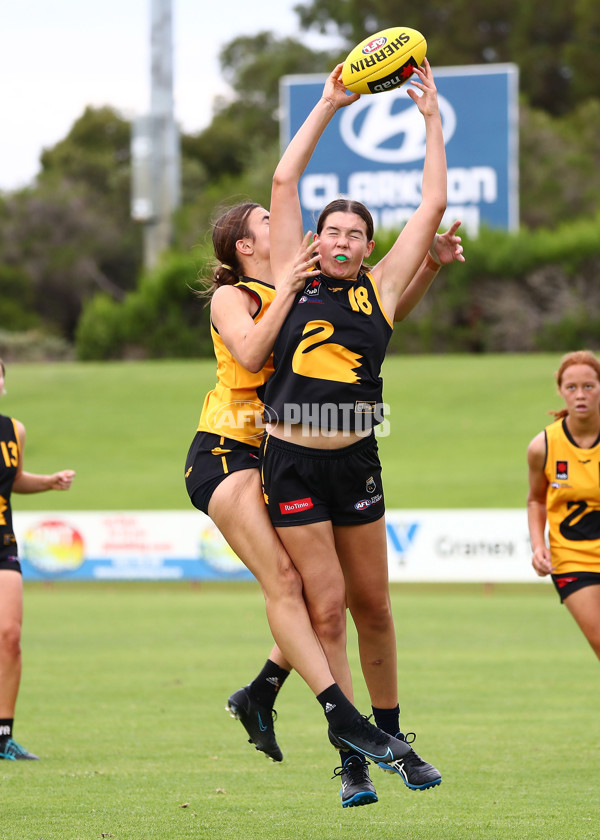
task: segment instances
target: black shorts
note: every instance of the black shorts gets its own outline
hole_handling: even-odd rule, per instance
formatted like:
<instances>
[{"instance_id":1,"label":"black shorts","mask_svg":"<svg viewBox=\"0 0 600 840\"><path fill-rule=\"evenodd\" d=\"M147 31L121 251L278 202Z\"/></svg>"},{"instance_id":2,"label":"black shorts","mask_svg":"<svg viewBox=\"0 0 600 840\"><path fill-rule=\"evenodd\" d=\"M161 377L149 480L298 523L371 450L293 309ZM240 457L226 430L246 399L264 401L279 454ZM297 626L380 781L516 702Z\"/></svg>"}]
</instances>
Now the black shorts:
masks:
<instances>
[{"instance_id":1,"label":"black shorts","mask_svg":"<svg viewBox=\"0 0 600 840\"><path fill-rule=\"evenodd\" d=\"M588 572L573 572L555 575L552 575L552 579L559 596L561 603L572 593L587 586L600 585L600 573Z\"/></svg>"},{"instance_id":2,"label":"black shorts","mask_svg":"<svg viewBox=\"0 0 600 840\"><path fill-rule=\"evenodd\" d=\"M335 525L356 525L374 521L384 516L385 508L377 443L373 434L341 449L315 449L294 444L266 435L261 446L261 464L263 487L272 524L280 527L300 525L330 520Z\"/></svg>"},{"instance_id":3,"label":"black shorts","mask_svg":"<svg viewBox=\"0 0 600 840\"><path fill-rule=\"evenodd\" d=\"M216 487L231 473L247 469L257 469L259 465L259 452L258 447L206 432L197 432L190 447L185 464L185 476L186 488L194 506L203 512L208 514L208 505Z\"/></svg>"},{"instance_id":4,"label":"black shorts","mask_svg":"<svg viewBox=\"0 0 600 840\"><path fill-rule=\"evenodd\" d=\"M0 557L0 570L13 570L17 572L22 574L22 570L18 556L14 555L7 555L9 556Z\"/></svg>"}]
</instances>

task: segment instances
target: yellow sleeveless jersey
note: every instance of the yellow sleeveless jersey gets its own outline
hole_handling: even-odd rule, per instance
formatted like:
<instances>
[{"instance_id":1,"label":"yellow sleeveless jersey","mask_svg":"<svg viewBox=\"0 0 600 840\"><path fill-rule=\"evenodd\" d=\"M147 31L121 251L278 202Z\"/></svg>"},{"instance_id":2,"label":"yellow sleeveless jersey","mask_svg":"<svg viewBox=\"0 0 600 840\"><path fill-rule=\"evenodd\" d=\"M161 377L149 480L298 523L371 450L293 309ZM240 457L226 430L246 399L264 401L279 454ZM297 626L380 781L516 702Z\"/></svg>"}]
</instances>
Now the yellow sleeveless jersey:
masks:
<instances>
[{"instance_id":1,"label":"yellow sleeveless jersey","mask_svg":"<svg viewBox=\"0 0 600 840\"><path fill-rule=\"evenodd\" d=\"M217 364L217 384L206 396L197 431L211 433L259 447L264 429L264 404L263 400L265 383L273 372L272 355L259 373L251 373L235 360L211 322L211 332ZM263 317L275 296L275 288L265 283L245 277L236 287L245 289L256 302L257 308L252 319L257 323Z\"/></svg>"},{"instance_id":2,"label":"yellow sleeveless jersey","mask_svg":"<svg viewBox=\"0 0 600 840\"><path fill-rule=\"evenodd\" d=\"M600 572L600 439L591 449L581 449L572 439L562 418L545 428L547 448L545 475L548 481L547 500L547 516L552 559L556 574L579 571Z\"/></svg>"}]
</instances>

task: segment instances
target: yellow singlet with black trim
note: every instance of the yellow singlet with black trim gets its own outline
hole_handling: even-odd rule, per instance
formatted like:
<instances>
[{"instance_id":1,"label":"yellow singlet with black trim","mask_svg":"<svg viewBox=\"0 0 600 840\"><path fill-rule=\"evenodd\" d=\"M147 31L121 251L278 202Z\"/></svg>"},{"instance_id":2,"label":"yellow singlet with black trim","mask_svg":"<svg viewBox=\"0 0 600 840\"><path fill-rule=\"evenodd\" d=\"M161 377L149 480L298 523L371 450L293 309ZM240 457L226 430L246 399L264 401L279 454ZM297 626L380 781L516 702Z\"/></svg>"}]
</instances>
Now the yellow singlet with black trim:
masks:
<instances>
[{"instance_id":1,"label":"yellow singlet with black trim","mask_svg":"<svg viewBox=\"0 0 600 840\"><path fill-rule=\"evenodd\" d=\"M361 272L356 279L340 280L318 273L308 281L303 291L298 294L276 340L273 353L275 370L265 389L266 414L269 421L297 424L329 431L333 429L362 432L384 421L381 369L387 346L393 331L393 325L383 310L375 282L370 273Z\"/></svg>"},{"instance_id":2,"label":"yellow singlet with black trim","mask_svg":"<svg viewBox=\"0 0 600 840\"><path fill-rule=\"evenodd\" d=\"M212 433L223 437L240 441L258 447L264 431L264 385L273 372L272 355L259 373L251 373L237 362L225 345L211 321L211 332L217 364L217 382L214 388L207 394L196 431ZM261 320L275 296L275 288L263 282L244 277L236 286L247 291L256 302L257 308L252 319L256 322Z\"/></svg>"},{"instance_id":3,"label":"yellow singlet with black trim","mask_svg":"<svg viewBox=\"0 0 600 840\"><path fill-rule=\"evenodd\" d=\"M547 426L545 430L547 452L544 472L548 482L547 499L547 515L551 555L556 574L579 571L600 572L600 438L591 449L581 449L570 436L564 417Z\"/></svg>"},{"instance_id":4,"label":"yellow singlet with black trim","mask_svg":"<svg viewBox=\"0 0 600 840\"><path fill-rule=\"evenodd\" d=\"M17 554L12 518L11 501L11 492L17 473L21 456L19 440L14 419L0 414L0 559Z\"/></svg>"}]
</instances>

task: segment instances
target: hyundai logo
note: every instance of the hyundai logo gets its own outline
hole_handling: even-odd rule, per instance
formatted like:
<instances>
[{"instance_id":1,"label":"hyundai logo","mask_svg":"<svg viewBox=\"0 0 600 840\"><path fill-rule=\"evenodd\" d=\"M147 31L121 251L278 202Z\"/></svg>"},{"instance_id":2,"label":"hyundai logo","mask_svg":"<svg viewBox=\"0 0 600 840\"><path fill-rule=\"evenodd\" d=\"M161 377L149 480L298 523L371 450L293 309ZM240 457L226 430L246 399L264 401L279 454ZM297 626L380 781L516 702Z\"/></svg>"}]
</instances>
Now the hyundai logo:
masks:
<instances>
[{"instance_id":1,"label":"hyundai logo","mask_svg":"<svg viewBox=\"0 0 600 840\"><path fill-rule=\"evenodd\" d=\"M345 144L358 155L373 161L398 164L421 160L425 158L425 121L404 88L381 95L365 96L343 111L340 122L340 131ZM456 117L455 112L448 100L438 94L445 144L450 140L456 130Z\"/></svg>"}]
</instances>

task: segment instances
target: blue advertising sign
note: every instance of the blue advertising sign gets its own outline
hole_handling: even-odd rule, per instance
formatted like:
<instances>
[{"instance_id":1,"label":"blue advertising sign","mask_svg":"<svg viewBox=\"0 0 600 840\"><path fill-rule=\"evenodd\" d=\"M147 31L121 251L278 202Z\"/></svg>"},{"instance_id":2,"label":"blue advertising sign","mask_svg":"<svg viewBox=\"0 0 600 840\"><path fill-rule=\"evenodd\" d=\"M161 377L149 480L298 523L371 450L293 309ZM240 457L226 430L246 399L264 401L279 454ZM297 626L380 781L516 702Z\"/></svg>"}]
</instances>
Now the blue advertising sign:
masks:
<instances>
[{"instance_id":1,"label":"blue advertising sign","mask_svg":"<svg viewBox=\"0 0 600 840\"><path fill-rule=\"evenodd\" d=\"M376 229L400 229L421 201L422 170L425 152L425 128L423 118L404 87L376 95L364 95L355 103L337 112L320 140L300 182L300 195L305 229L314 229L319 212L332 199L344 196L363 202L373 214ZM456 219L461 219L465 232L476 237L482 225L516 231L519 224L518 191L518 66L511 64L433 68L438 93L448 165L448 206L442 226L448 226ZM280 97L282 107L281 144L284 149L320 97L326 77L321 75L286 76L281 80Z\"/></svg>"}]
</instances>

